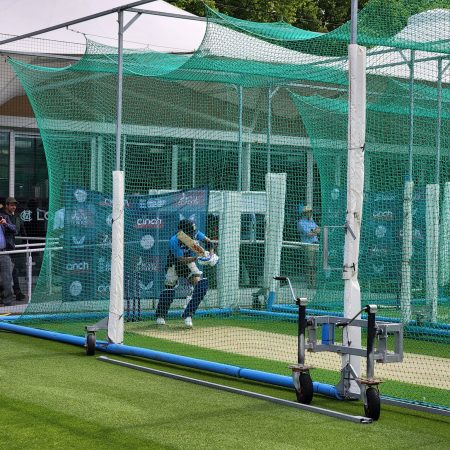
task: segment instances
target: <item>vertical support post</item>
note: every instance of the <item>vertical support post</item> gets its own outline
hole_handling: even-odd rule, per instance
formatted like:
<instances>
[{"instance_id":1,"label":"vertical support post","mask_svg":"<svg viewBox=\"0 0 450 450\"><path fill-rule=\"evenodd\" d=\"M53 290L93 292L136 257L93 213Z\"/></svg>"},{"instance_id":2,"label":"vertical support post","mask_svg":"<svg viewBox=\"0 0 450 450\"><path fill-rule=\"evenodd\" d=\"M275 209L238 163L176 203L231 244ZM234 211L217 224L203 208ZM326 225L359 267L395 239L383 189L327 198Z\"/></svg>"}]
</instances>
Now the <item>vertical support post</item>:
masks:
<instances>
[{"instance_id":1,"label":"vertical support post","mask_svg":"<svg viewBox=\"0 0 450 450\"><path fill-rule=\"evenodd\" d=\"M241 216L241 210L242 194L239 192L229 192L223 192L223 207L221 211L219 222L219 240L218 253L221 257L221 261L217 268L218 285L219 307L229 307L234 304L239 304L239 278L240 256Z\"/></svg>"},{"instance_id":2,"label":"vertical support post","mask_svg":"<svg viewBox=\"0 0 450 450\"><path fill-rule=\"evenodd\" d=\"M298 343L297 341L298 347L298 364L303 366L305 363L305 356L306 334L307 325L306 312L306 308L307 304L306 299L297 298L296 302L298 306Z\"/></svg>"},{"instance_id":3,"label":"vertical support post","mask_svg":"<svg viewBox=\"0 0 450 450\"><path fill-rule=\"evenodd\" d=\"M272 124L272 89L273 88L269 87L268 92L268 103L267 126L267 167L266 172L267 174L271 173L271 146Z\"/></svg>"},{"instance_id":4,"label":"vertical support post","mask_svg":"<svg viewBox=\"0 0 450 450\"><path fill-rule=\"evenodd\" d=\"M116 104L117 108L116 131L116 169L113 173L113 201L112 224L112 244L111 267L110 296L108 323L108 340L113 343L122 344L124 336L124 323L123 319L124 307L124 294L123 290L124 282L124 195L125 191L124 172L120 170L121 154L122 103L123 80L123 12L121 9L118 13L118 62L117 95Z\"/></svg>"},{"instance_id":5,"label":"vertical support post","mask_svg":"<svg viewBox=\"0 0 450 450\"><path fill-rule=\"evenodd\" d=\"M115 147L116 151L116 161L115 170L120 172L121 152L121 144L122 122L122 108L123 86L123 12L121 9L118 13L118 62L117 85L116 108L116 123L115 127L116 143Z\"/></svg>"},{"instance_id":6,"label":"vertical support post","mask_svg":"<svg viewBox=\"0 0 450 450\"><path fill-rule=\"evenodd\" d=\"M179 158L178 145L173 145L172 148L172 156L171 177L171 189L173 190L177 190L178 188L178 162Z\"/></svg>"},{"instance_id":7,"label":"vertical support post","mask_svg":"<svg viewBox=\"0 0 450 450\"><path fill-rule=\"evenodd\" d=\"M335 170L335 185L339 187L341 187L342 181L342 157L343 156L339 155L337 157L336 155L335 162L336 165Z\"/></svg>"},{"instance_id":8,"label":"vertical support post","mask_svg":"<svg viewBox=\"0 0 450 450\"><path fill-rule=\"evenodd\" d=\"M411 49L410 72L410 99L409 132L408 160L408 169L409 181L413 181L413 159L414 137L414 110L415 106L414 99L414 80L415 68L414 64L415 58L415 51Z\"/></svg>"},{"instance_id":9,"label":"vertical support post","mask_svg":"<svg viewBox=\"0 0 450 450\"><path fill-rule=\"evenodd\" d=\"M239 103L239 109L238 140L238 175L237 190L240 191L242 190L242 163L243 141L243 87L239 85L238 89Z\"/></svg>"},{"instance_id":10,"label":"vertical support post","mask_svg":"<svg viewBox=\"0 0 450 450\"><path fill-rule=\"evenodd\" d=\"M9 190L9 196L14 197L15 195L15 132L10 130L9 135L9 187L8 192Z\"/></svg>"},{"instance_id":11,"label":"vertical support post","mask_svg":"<svg viewBox=\"0 0 450 450\"><path fill-rule=\"evenodd\" d=\"M27 289L28 301L31 301L32 289L32 265L33 267L32 253L27 251L26 255L26 259L27 279ZM28 245L28 240L27 243Z\"/></svg>"},{"instance_id":12,"label":"vertical support post","mask_svg":"<svg viewBox=\"0 0 450 450\"><path fill-rule=\"evenodd\" d=\"M192 142L192 186L193 188L196 187L196 152L196 141L195 138Z\"/></svg>"},{"instance_id":13,"label":"vertical support post","mask_svg":"<svg viewBox=\"0 0 450 450\"><path fill-rule=\"evenodd\" d=\"M436 144L436 167L435 182L439 187L440 179L440 170L441 148L441 139L442 117L442 76L443 72L442 63L442 59L438 59L438 75L437 88L438 92L437 105Z\"/></svg>"},{"instance_id":14,"label":"vertical support post","mask_svg":"<svg viewBox=\"0 0 450 450\"><path fill-rule=\"evenodd\" d=\"M113 201L112 224L112 251L111 268L110 297L108 327L108 339L110 343L123 344L124 328L124 323L123 319L124 311L124 199L124 173L121 171L113 171Z\"/></svg>"},{"instance_id":15,"label":"vertical support post","mask_svg":"<svg viewBox=\"0 0 450 450\"><path fill-rule=\"evenodd\" d=\"M251 144L249 143L248 142L243 153L243 168L242 189L244 191L250 191L251 181Z\"/></svg>"},{"instance_id":16,"label":"vertical support post","mask_svg":"<svg viewBox=\"0 0 450 450\"><path fill-rule=\"evenodd\" d=\"M364 154L366 119L366 48L354 44L349 44L349 77L350 81L349 92L348 147L347 180L347 207L346 222L352 233L347 230L345 237L343 272L342 277L344 281L344 317L349 318L356 316L361 309L361 296L358 278L359 266L359 250L363 203L364 173ZM352 326L348 326L344 329L343 344L349 347L361 348L361 328ZM342 355L342 375L350 364L354 372L359 378L361 370L359 356L351 355ZM351 380L350 383L343 383L345 391L341 394L350 395L360 395L360 388L355 380Z\"/></svg>"},{"instance_id":17,"label":"vertical support post","mask_svg":"<svg viewBox=\"0 0 450 450\"><path fill-rule=\"evenodd\" d=\"M351 27L350 44L357 44L357 30L358 8L358 0L351 0Z\"/></svg>"},{"instance_id":18,"label":"vertical support post","mask_svg":"<svg viewBox=\"0 0 450 450\"><path fill-rule=\"evenodd\" d=\"M444 186L442 206L440 218L441 224L439 246L439 262L440 272L439 285L444 286L450 283L450 182L446 182Z\"/></svg>"},{"instance_id":19,"label":"vertical support post","mask_svg":"<svg viewBox=\"0 0 450 450\"><path fill-rule=\"evenodd\" d=\"M103 192L103 179L104 175L103 171L103 167L104 153L103 155L104 145L103 138L104 137L100 136L97 139L97 189L99 192Z\"/></svg>"},{"instance_id":20,"label":"vertical support post","mask_svg":"<svg viewBox=\"0 0 450 450\"><path fill-rule=\"evenodd\" d=\"M409 95L409 132L408 155L408 170L405 179L403 209L402 267L400 299L402 323L407 324L411 319L411 269L412 247L412 199L414 186L413 179L413 161L414 139L414 73L415 69L414 65L415 53L412 49L409 67L410 72L409 83L410 88Z\"/></svg>"},{"instance_id":21,"label":"vertical support post","mask_svg":"<svg viewBox=\"0 0 450 450\"><path fill-rule=\"evenodd\" d=\"M90 189L93 190L97 190L97 158L98 160L97 151L97 142L96 137L92 137L91 139L91 143L90 150L91 150L90 157Z\"/></svg>"},{"instance_id":22,"label":"vertical support post","mask_svg":"<svg viewBox=\"0 0 450 450\"><path fill-rule=\"evenodd\" d=\"M367 305L366 310L368 315L367 328L367 345L366 349L367 353L366 360L366 369L367 379L373 380L374 376L374 366L375 362L374 357L374 351L376 335L376 317L377 305Z\"/></svg>"},{"instance_id":23,"label":"vertical support post","mask_svg":"<svg viewBox=\"0 0 450 450\"><path fill-rule=\"evenodd\" d=\"M272 305L275 300L275 291L277 287L275 277L279 275L281 262L281 256L285 213L286 181L287 177L286 173L273 174L269 172L266 176L266 192L267 196L265 220L265 244L264 267L264 286L268 291L268 309L270 310Z\"/></svg>"},{"instance_id":24,"label":"vertical support post","mask_svg":"<svg viewBox=\"0 0 450 450\"><path fill-rule=\"evenodd\" d=\"M426 275L425 283L426 289L426 302L428 313L428 318L432 323L436 323L437 319L438 290L439 256L439 184L426 185Z\"/></svg>"},{"instance_id":25,"label":"vertical support post","mask_svg":"<svg viewBox=\"0 0 450 450\"><path fill-rule=\"evenodd\" d=\"M53 251L54 250L50 249L47 254L47 276L48 290L49 294L53 294L53 272L52 268L53 264Z\"/></svg>"},{"instance_id":26,"label":"vertical support post","mask_svg":"<svg viewBox=\"0 0 450 450\"><path fill-rule=\"evenodd\" d=\"M313 207L313 197L314 187L313 164L314 160L312 151L309 147L306 152L307 160L307 182L306 203L307 205Z\"/></svg>"},{"instance_id":27,"label":"vertical support post","mask_svg":"<svg viewBox=\"0 0 450 450\"><path fill-rule=\"evenodd\" d=\"M414 183L411 181L406 181L404 189L403 208L403 227L402 250L401 279L400 302L401 309L402 323L407 324L411 321L411 268L412 246L412 202Z\"/></svg>"}]
</instances>

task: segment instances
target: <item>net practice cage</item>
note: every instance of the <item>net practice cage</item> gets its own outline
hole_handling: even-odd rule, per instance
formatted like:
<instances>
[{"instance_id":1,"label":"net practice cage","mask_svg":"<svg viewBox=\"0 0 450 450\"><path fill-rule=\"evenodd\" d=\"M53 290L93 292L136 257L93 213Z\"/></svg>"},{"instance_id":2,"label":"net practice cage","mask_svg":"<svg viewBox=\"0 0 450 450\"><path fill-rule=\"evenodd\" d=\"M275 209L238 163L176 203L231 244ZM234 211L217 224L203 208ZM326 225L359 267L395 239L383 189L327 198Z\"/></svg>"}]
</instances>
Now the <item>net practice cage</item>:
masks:
<instances>
[{"instance_id":1,"label":"net practice cage","mask_svg":"<svg viewBox=\"0 0 450 450\"><path fill-rule=\"evenodd\" d=\"M308 314L342 315L344 283L342 273L347 194L348 66L349 23L327 34L304 31L284 23L255 23L232 18L208 9L206 34L198 50L190 56L125 49L123 56L123 101L121 167L125 174L125 344L290 376L287 364L297 361L296 306L287 286L274 282L273 275L289 276L299 296L308 297ZM447 1L411 0L372 0L358 15L358 44L367 47L367 115L364 198L359 266L362 304L377 304L379 318L404 324L404 362L377 366L385 395L449 408L450 354L450 8ZM47 247L39 279L27 309L17 323L82 336L86 326L108 315L111 262L112 172L115 168L117 49L88 40L86 53L77 63L61 69L32 66L16 60L10 61L32 104L45 147L50 179L50 206ZM219 265L202 269L209 282L209 290L194 319L194 329L184 331L181 313L191 290L181 282L165 328L155 326L155 309L163 285L168 244L181 218L192 218L206 235L218 242ZM314 379L336 384L342 360L336 353L307 354L315 369ZM297 226L305 217L305 206L311 206L313 218L321 229L318 244L302 240Z\"/></svg>"}]
</instances>

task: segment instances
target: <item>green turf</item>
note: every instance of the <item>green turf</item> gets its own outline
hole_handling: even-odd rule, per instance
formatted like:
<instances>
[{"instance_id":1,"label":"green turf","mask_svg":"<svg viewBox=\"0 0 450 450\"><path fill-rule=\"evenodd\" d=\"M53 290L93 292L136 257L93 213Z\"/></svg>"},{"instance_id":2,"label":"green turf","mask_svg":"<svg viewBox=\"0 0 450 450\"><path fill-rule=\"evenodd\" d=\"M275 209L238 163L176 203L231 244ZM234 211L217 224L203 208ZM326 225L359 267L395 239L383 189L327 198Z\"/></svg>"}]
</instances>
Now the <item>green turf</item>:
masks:
<instances>
[{"instance_id":1,"label":"green turf","mask_svg":"<svg viewBox=\"0 0 450 450\"><path fill-rule=\"evenodd\" d=\"M95 357L87 357L82 348L0 331L1 384L0 391L0 412L2 419L2 433L1 448L16 449L138 448L155 449L217 448L242 449L354 448L445 448L450 440L450 419L387 406L383 406L380 422L370 425L358 425L257 400L98 362ZM167 366L143 362L144 364L164 370L170 369L182 374L202 376L207 379L286 398L292 398L292 392ZM317 406L343 408L354 414L361 414L361 402L338 402L318 397L313 400Z\"/></svg>"},{"instance_id":2,"label":"green turf","mask_svg":"<svg viewBox=\"0 0 450 450\"><path fill-rule=\"evenodd\" d=\"M124 343L134 346L176 354L258 370L290 376L290 371L287 363L236 354L160 339L130 332L148 328L154 322L142 321L125 325L127 330ZM380 389L382 394L401 399L406 399L450 408L450 397L447 390L417 385L409 383L390 380L385 380ZM204 318L196 320L196 327L221 326L239 326L258 330L275 332L285 334L295 335L298 326L293 323L285 323L263 320L238 319L232 318ZM425 343L421 341L405 340L405 351L411 351L410 345L418 348L423 344L422 350L424 354L429 354L433 356L448 355L448 346L437 343ZM72 322L54 323L46 322L42 328L70 333L84 334L84 325L79 322ZM314 369L312 374L313 380L334 385L339 382L339 373L324 369ZM105 332L98 332L98 340L106 338Z\"/></svg>"}]
</instances>

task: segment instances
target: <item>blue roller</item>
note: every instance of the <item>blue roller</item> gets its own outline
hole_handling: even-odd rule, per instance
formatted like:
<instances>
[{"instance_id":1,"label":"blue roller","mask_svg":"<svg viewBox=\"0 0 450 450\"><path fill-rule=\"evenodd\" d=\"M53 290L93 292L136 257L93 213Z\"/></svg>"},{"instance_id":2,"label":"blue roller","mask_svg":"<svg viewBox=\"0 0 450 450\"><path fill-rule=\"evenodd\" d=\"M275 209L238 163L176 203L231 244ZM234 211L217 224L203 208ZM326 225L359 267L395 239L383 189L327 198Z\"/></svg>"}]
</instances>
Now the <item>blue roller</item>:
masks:
<instances>
[{"instance_id":1,"label":"blue roller","mask_svg":"<svg viewBox=\"0 0 450 450\"><path fill-rule=\"evenodd\" d=\"M113 354L135 356L173 364L188 367L239 378L290 388L294 388L292 377L286 376L224 364L188 357L131 346L115 344L109 344L103 341L97 341L96 349ZM84 347L86 342L85 338L66 334L12 324L0 321L0 329L13 332L56 341ZM340 399L335 387L330 385L314 382L313 385L314 392L334 398Z\"/></svg>"},{"instance_id":2,"label":"blue roller","mask_svg":"<svg viewBox=\"0 0 450 450\"><path fill-rule=\"evenodd\" d=\"M108 344L107 346L99 348L108 353L123 355L127 355L136 356L177 365L203 370L235 377L239 377L240 368L236 366L212 362L184 356L178 355L131 346L116 344Z\"/></svg>"},{"instance_id":3,"label":"blue roller","mask_svg":"<svg viewBox=\"0 0 450 450\"><path fill-rule=\"evenodd\" d=\"M82 337L66 334L45 330L38 329L9 323L0 321L0 329L1 329L35 337L51 340L74 345L83 346L85 345L86 339Z\"/></svg>"}]
</instances>

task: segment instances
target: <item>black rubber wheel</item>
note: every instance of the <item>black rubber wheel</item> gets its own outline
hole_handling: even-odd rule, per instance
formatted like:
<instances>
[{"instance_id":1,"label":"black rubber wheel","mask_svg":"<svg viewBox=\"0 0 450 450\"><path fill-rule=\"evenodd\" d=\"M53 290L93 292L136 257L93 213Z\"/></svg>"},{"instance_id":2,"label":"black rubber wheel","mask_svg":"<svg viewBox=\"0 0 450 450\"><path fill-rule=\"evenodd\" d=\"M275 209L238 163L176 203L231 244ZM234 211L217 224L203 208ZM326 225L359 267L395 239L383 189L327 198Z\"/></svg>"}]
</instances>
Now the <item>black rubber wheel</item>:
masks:
<instances>
[{"instance_id":1,"label":"black rubber wheel","mask_svg":"<svg viewBox=\"0 0 450 450\"><path fill-rule=\"evenodd\" d=\"M96 348L96 337L94 333L89 333L87 334L86 343L86 355L91 356L95 354Z\"/></svg>"},{"instance_id":2,"label":"black rubber wheel","mask_svg":"<svg viewBox=\"0 0 450 450\"><path fill-rule=\"evenodd\" d=\"M313 398L313 383L309 372L301 372L299 378L300 386L300 390L296 390L297 402L304 404L310 404Z\"/></svg>"},{"instance_id":3,"label":"black rubber wheel","mask_svg":"<svg viewBox=\"0 0 450 450\"><path fill-rule=\"evenodd\" d=\"M381 407L380 402L379 390L373 387L369 387L366 391L366 403L368 403L364 405L365 416L374 420L378 420L380 416Z\"/></svg>"}]
</instances>

